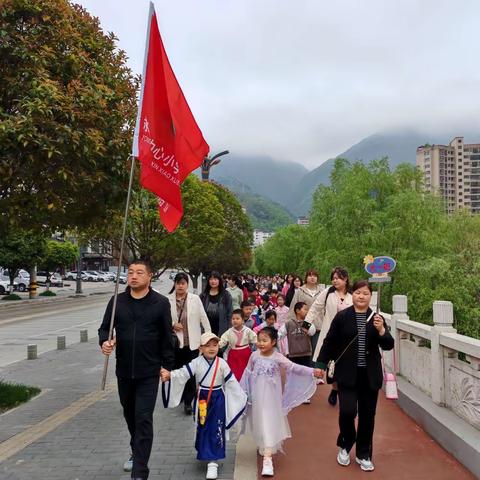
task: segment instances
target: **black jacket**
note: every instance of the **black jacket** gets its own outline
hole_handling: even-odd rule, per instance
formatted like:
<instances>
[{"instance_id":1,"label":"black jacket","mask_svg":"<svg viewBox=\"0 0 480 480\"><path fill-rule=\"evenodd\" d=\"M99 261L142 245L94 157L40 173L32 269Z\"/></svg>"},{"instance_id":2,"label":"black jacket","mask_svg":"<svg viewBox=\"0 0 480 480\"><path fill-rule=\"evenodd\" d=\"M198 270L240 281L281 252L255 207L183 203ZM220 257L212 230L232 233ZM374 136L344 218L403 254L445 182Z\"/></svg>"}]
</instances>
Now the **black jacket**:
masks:
<instances>
[{"instance_id":1,"label":"black jacket","mask_svg":"<svg viewBox=\"0 0 480 480\"><path fill-rule=\"evenodd\" d=\"M159 375L161 366L170 371L174 365L174 347L170 308L170 303L166 297L150 289L149 293L141 300L134 300L128 291L118 294L114 323L114 329L116 340L116 373L119 378L142 378L150 376ZM98 331L100 347L108 338L108 334L113 302L113 296L108 305L101 325ZM134 310L140 310L142 315L135 314ZM134 302L143 302L135 305Z\"/></svg>"},{"instance_id":2,"label":"black jacket","mask_svg":"<svg viewBox=\"0 0 480 480\"><path fill-rule=\"evenodd\" d=\"M321 348L318 360L321 368L325 368L328 361L337 359L353 338L357 335L358 331L354 307L352 306L336 314ZM366 357L367 371L370 387L377 390L382 387L383 377L379 347L386 351L394 348L394 341L384 320L385 334L380 336L371 319L366 326ZM335 365L335 380L341 385L348 387L356 386L358 341L356 338ZM367 319L373 310L368 309Z\"/></svg>"}]
</instances>

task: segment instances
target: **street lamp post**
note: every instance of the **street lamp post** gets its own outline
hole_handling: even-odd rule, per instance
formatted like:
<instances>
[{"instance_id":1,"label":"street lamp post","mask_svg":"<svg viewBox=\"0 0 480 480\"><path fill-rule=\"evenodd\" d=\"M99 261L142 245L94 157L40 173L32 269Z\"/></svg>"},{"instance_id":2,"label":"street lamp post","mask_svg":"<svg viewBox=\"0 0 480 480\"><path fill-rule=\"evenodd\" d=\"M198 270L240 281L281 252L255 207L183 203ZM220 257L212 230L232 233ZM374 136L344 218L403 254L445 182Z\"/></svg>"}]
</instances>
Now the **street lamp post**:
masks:
<instances>
[{"instance_id":1,"label":"street lamp post","mask_svg":"<svg viewBox=\"0 0 480 480\"><path fill-rule=\"evenodd\" d=\"M230 151L226 150L217 154L212 157L205 157L202 163L202 181L209 181L210 168L220 163L222 161L218 158L229 153L229 152Z\"/></svg>"}]
</instances>

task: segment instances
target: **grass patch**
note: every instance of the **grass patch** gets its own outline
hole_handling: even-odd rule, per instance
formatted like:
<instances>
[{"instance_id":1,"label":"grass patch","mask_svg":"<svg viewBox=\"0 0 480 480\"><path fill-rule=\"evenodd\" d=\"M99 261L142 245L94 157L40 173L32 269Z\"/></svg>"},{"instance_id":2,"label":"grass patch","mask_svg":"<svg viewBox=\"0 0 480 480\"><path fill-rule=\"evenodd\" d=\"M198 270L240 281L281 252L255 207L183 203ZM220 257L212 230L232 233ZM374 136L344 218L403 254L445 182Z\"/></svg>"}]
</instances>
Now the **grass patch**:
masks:
<instances>
[{"instance_id":1,"label":"grass patch","mask_svg":"<svg viewBox=\"0 0 480 480\"><path fill-rule=\"evenodd\" d=\"M5 296L1 299L4 300L9 301L20 300L22 299L19 295L15 294L9 294Z\"/></svg>"},{"instance_id":2,"label":"grass patch","mask_svg":"<svg viewBox=\"0 0 480 480\"><path fill-rule=\"evenodd\" d=\"M39 294L39 296L46 297L50 297L57 296L57 294L55 292L48 290L45 291Z\"/></svg>"},{"instance_id":3,"label":"grass patch","mask_svg":"<svg viewBox=\"0 0 480 480\"><path fill-rule=\"evenodd\" d=\"M41 390L36 387L29 386L0 381L0 413L17 406L28 401L35 396L39 394Z\"/></svg>"}]
</instances>

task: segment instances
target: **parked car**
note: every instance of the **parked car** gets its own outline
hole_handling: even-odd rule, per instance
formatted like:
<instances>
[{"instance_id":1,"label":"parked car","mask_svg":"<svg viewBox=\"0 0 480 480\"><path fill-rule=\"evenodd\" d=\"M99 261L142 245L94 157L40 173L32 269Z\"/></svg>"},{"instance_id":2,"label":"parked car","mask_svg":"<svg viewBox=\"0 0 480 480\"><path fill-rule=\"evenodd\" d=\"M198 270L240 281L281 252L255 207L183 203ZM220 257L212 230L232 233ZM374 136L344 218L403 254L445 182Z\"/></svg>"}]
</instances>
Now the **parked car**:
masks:
<instances>
[{"instance_id":1,"label":"parked car","mask_svg":"<svg viewBox=\"0 0 480 480\"><path fill-rule=\"evenodd\" d=\"M77 277L77 271L70 271L65 274L65 279L68 280L75 281ZM87 276L86 274L82 272L81 275L81 279L85 281L87 280Z\"/></svg>"},{"instance_id":2,"label":"parked car","mask_svg":"<svg viewBox=\"0 0 480 480\"><path fill-rule=\"evenodd\" d=\"M110 277L109 276L106 272L100 271L94 271L94 273L96 273L100 280L105 282L110 281Z\"/></svg>"},{"instance_id":3,"label":"parked car","mask_svg":"<svg viewBox=\"0 0 480 480\"><path fill-rule=\"evenodd\" d=\"M172 270L169 275L169 279L171 280L175 280L174 279L178 272Z\"/></svg>"},{"instance_id":4,"label":"parked car","mask_svg":"<svg viewBox=\"0 0 480 480\"><path fill-rule=\"evenodd\" d=\"M122 284L126 284L127 282L127 274L125 273L120 273L119 283Z\"/></svg>"},{"instance_id":5,"label":"parked car","mask_svg":"<svg viewBox=\"0 0 480 480\"><path fill-rule=\"evenodd\" d=\"M63 287L63 280L60 274L56 273L51 273L50 277L48 280L49 286L62 287ZM40 271L38 272L37 273L37 281L38 285L47 285L47 272L45 271Z\"/></svg>"},{"instance_id":6,"label":"parked car","mask_svg":"<svg viewBox=\"0 0 480 480\"><path fill-rule=\"evenodd\" d=\"M14 290L19 290L17 291L23 292L27 291L30 283L30 276L27 271L23 269L19 269L16 273L14 280ZM1 279L6 281L10 284L9 271L5 269L2 274Z\"/></svg>"},{"instance_id":7,"label":"parked car","mask_svg":"<svg viewBox=\"0 0 480 480\"><path fill-rule=\"evenodd\" d=\"M0 293L1 295L5 294L9 292L9 284L10 282L8 280L0 279Z\"/></svg>"},{"instance_id":8,"label":"parked car","mask_svg":"<svg viewBox=\"0 0 480 480\"><path fill-rule=\"evenodd\" d=\"M85 274L89 277L88 280L91 281L97 281L95 282L101 281L105 281L103 277L98 274L98 272L89 270L90 271L85 271Z\"/></svg>"}]
</instances>

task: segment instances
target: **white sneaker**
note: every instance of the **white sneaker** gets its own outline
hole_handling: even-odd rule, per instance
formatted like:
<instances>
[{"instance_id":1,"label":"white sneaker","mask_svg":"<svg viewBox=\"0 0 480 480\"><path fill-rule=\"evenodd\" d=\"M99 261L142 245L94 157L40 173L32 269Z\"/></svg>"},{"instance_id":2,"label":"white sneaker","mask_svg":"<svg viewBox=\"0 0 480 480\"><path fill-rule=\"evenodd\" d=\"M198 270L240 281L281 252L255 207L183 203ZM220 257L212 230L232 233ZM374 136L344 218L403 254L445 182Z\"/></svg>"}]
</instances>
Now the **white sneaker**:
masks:
<instances>
[{"instance_id":1,"label":"white sneaker","mask_svg":"<svg viewBox=\"0 0 480 480\"><path fill-rule=\"evenodd\" d=\"M337 463L343 466L348 466L350 463L350 456L349 451L348 453L346 449L339 449L339 451L337 457Z\"/></svg>"},{"instance_id":2,"label":"white sneaker","mask_svg":"<svg viewBox=\"0 0 480 480\"><path fill-rule=\"evenodd\" d=\"M263 460L263 466L261 475L264 476L274 476L273 461L271 457L264 457Z\"/></svg>"},{"instance_id":3,"label":"white sneaker","mask_svg":"<svg viewBox=\"0 0 480 480\"><path fill-rule=\"evenodd\" d=\"M207 466L207 470L206 477L207 480L216 480L218 476L218 464L215 462L209 462Z\"/></svg>"},{"instance_id":4,"label":"white sneaker","mask_svg":"<svg viewBox=\"0 0 480 480\"><path fill-rule=\"evenodd\" d=\"M126 472L131 472L133 468L133 457L134 456L130 455L129 459L124 462L123 466L123 470Z\"/></svg>"},{"instance_id":5,"label":"white sneaker","mask_svg":"<svg viewBox=\"0 0 480 480\"><path fill-rule=\"evenodd\" d=\"M357 456L356 458L356 463L358 463L363 471L373 471L374 469L374 465L370 459L359 459Z\"/></svg>"}]
</instances>

